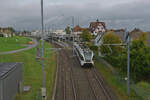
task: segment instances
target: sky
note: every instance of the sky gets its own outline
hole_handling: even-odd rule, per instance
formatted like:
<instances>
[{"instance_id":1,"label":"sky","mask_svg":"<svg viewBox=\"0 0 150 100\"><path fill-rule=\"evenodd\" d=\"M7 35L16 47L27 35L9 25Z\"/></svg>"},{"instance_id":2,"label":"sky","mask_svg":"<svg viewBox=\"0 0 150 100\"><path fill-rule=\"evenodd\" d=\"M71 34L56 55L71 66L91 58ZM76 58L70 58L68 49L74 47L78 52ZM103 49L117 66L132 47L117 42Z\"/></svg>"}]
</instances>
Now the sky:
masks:
<instances>
[{"instance_id":1,"label":"sky","mask_svg":"<svg viewBox=\"0 0 150 100\"><path fill-rule=\"evenodd\" d=\"M103 21L105 22L108 29L112 29L126 28L129 30L136 28L134 27L139 28L143 30L144 31L150 31L150 0L44 0L44 23L46 27L47 28L51 28L55 29L64 28L68 25L72 26L72 16L74 16L75 25L79 25L83 27L89 27L90 22L96 21L96 19L99 19L99 21ZM9 26L13 27L18 30L33 30L40 29L41 24L40 9L40 0L0 0L0 27L5 27Z\"/></svg>"}]
</instances>

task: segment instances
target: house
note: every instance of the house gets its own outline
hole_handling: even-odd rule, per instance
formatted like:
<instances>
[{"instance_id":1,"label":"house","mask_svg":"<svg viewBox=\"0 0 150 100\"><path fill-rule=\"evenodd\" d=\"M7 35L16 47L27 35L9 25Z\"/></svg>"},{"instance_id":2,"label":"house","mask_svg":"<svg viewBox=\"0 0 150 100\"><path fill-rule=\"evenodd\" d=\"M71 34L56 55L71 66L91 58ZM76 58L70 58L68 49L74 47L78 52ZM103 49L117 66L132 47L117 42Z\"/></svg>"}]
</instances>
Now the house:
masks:
<instances>
[{"instance_id":1,"label":"house","mask_svg":"<svg viewBox=\"0 0 150 100\"><path fill-rule=\"evenodd\" d=\"M2 28L0 26L0 37L12 37L14 33L14 29L12 27Z\"/></svg>"},{"instance_id":2,"label":"house","mask_svg":"<svg viewBox=\"0 0 150 100\"><path fill-rule=\"evenodd\" d=\"M123 42L125 34L125 29L109 29L111 30L106 30L112 32L118 36Z\"/></svg>"},{"instance_id":3,"label":"house","mask_svg":"<svg viewBox=\"0 0 150 100\"><path fill-rule=\"evenodd\" d=\"M21 34L21 36L31 36L31 32L24 30Z\"/></svg>"},{"instance_id":4,"label":"house","mask_svg":"<svg viewBox=\"0 0 150 100\"><path fill-rule=\"evenodd\" d=\"M53 31L53 33L57 34L58 35L65 35L67 33L63 30L60 29L58 30Z\"/></svg>"},{"instance_id":5,"label":"house","mask_svg":"<svg viewBox=\"0 0 150 100\"><path fill-rule=\"evenodd\" d=\"M145 33L146 33L146 42L149 47L150 45L150 32L144 32L141 30L137 28L134 29L129 33L131 37L131 41L135 39L139 39L142 34ZM125 30L123 29L116 29L118 30L116 30L112 29L108 31L111 31L116 35L123 41L125 36Z\"/></svg>"},{"instance_id":6,"label":"house","mask_svg":"<svg viewBox=\"0 0 150 100\"><path fill-rule=\"evenodd\" d=\"M143 32L144 31L139 30L141 29L136 28L134 29L130 32L130 37L131 35L132 39L138 39L141 35Z\"/></svg>"},{"instance_id":7,"label":"house","mask_svg":"<svg viewBox=\"0 0 150 100\"><path fill-rule=\"evenodd\" d=\"M105 32L106 30L106 26L104 22L99 22L99 20L95 21L97 22L91 22L89 27L89 31L90 30L92 35L96 35L101 32Z\"/></svg>"},{"instance_id":8,"label":"house","mask_svg":"<svg viewBox=\"0 0 150 100\"><path fill-rule=\"evenodd\" d=\"M141 30L137 28L136 28L130 32L130 37L131 35L132 40L135 39L139 39L140 36L144 33L146 33L146 43L149 47L150 45L150 32L144 32Z\"/></svg>"},{"instance_id":9,"label":"house","mask_svg":"<svg viewBox=\"0 0 150 100\"><path fill-rule=\"evenodd\" d=\"M75 28L74 26L74 34L80 35L81 33L82 35L82 31L85 29L83 28L81 28L78 24Z\"/></svg>"},{"instance_id":10,"label":"house","mask_svg":"<svg viewBox=\"0 0 150 100\"><path fill-rule=\"evenodd\" d=\"M22 92L22 87L23 89L22 82L23 82L22 79L22 63L0 63L0 100L14 100L17 94L17 93Z\"/></svg>"},{"instance_id":11,"label":"house","mask_svg":"<svg viewBox=\"0 0 150 100\"><path fill-rule=\"evenodd\" d=\"M35 30L31 32L31 36L34 37L38 37L39 39L42 35L42 31L38 30Z\"/></svg>"}]
</instances>

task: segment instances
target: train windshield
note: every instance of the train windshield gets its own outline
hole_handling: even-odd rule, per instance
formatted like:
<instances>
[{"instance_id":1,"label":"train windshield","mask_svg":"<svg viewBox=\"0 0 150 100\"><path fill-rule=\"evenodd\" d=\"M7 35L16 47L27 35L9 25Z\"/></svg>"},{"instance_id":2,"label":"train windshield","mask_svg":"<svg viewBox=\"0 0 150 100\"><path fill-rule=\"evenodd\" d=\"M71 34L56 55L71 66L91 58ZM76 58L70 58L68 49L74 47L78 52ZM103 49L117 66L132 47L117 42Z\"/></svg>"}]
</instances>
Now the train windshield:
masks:
<instances>
[{"instance_id":1,"label":"train windshield","mask_svg":"<svg viewBox=\"0 0 150 100\"><path fill-rule=\"evenodd\" d=\"M92 52L84 52L85 60L87 61L91 61L92 57Z\"/></svg>"}]
</instances>

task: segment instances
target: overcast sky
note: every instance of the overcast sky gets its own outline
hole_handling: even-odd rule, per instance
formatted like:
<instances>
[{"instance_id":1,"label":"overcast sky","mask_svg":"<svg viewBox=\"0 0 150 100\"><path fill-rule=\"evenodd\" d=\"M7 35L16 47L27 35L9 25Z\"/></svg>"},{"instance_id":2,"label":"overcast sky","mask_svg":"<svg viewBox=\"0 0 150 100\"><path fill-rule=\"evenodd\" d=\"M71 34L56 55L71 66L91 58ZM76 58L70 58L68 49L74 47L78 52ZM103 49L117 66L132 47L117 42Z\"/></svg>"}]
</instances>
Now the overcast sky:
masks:
<instances>
[{"instance_id":1,"label":"overcast sky","mask_svg":"<svg viewBox=\"0 0 150 100\"><path fill-rule=\"evenodd\" d=\"M78 24L84 27L89 27L89 23L98 19L102 21L106 22L107 28L127 28L130 30L136 27L146 31L150 31L150 0L73 0L44 0L44 21L47 27L58 28L63 28L67 25L71 25L71 16L74 16L76 25ZM19 30L30 29L39 29L40 27L40 0L0 0L0 27L11 26L12 26Z\"/></svg>"}]
</instances>

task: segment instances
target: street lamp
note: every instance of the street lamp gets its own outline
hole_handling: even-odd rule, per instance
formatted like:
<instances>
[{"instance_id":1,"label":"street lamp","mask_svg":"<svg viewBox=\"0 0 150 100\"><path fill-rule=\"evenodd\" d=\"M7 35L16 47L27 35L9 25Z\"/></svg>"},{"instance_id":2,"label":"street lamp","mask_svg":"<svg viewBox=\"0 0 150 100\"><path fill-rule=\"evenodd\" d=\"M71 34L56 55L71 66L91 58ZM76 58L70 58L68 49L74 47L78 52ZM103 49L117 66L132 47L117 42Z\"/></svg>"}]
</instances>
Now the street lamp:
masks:
<instances>
[{"instance_id":1,"label":"street lamp","mask_svg":"<svg viewBox=\"0 0 150 100\"><path fill-rule=\"evenodd\" d=\"M42 91L42 99L45 100L46 100L46 94L45 81L45 73L44 60L44 28L43 15L43 0L41 0L41 21L42 33L42 37L41 42L42 40L41 44L42 48L42 71L43 75L42 84L41 93Z\"/></svg>"}]
</instances>

